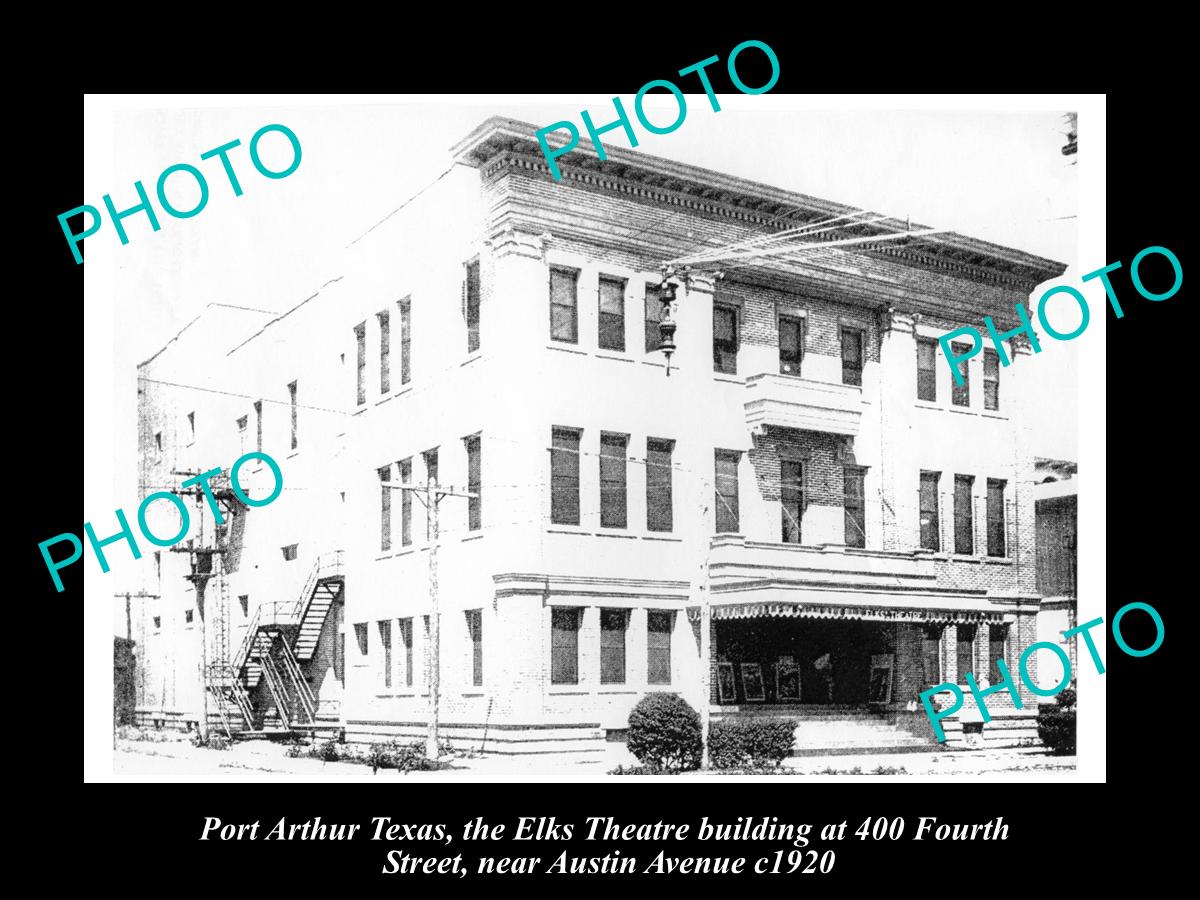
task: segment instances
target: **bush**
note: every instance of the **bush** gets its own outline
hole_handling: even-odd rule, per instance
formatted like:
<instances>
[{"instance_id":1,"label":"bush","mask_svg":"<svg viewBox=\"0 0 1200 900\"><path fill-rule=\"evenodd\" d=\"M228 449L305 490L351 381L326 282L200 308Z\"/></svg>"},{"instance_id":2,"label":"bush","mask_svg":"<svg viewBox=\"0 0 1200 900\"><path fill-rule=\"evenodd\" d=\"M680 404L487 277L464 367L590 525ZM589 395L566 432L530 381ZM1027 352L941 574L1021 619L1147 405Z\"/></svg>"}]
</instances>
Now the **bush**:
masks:
<instances>
[{"instance_id":1,"label":"bush","mask_svg":"<svg viewBox=\"0 0 1200 900\"><path fill-rule=\"evenodd\" d=\"M797 722L792 719L778 719L759 718L755 719L729 719L712 722L709 735L709 763L716 768L734 768L776 766L792 752Z\"/></svg>"},{"instance_id":2,"label":"bush","mask_svg":"<svg viewBox=\"0 0 1200 900\"><path fill-rule=\"evenodd\" d=\"M208 736L207 740L202 739L197 731L192 735L191 742L194 746L217 751L224 751L229 749L230 742L225 736L215 732L210 732Z\"/></svg>"},{"instance_id":3,"label":"bush","mask_svg":"<svg viewBox=\"0 0 1200 900\"><path fill-rule=\"evenodd\" d=\"M629 716L628 749L643 765L656 772L682 771L699 767L702 747L700 718L697 712L683 699L677 695L668 693L651 693L638 702Z\"/></svg>"},{"instance_id":4,"label":"bush","mask_svg":"<svg viewBox=\"0 0 1200 900\"><path fill-rule=\"evenodd\" d=\"M1076 752L1076 727L1075 690L1065 689L1058 695L1056 706L1045 706L1039 709L1037 720L1038 735L1045 747L1055 755L1070 755Z\"/></svg>"}]
</instances>

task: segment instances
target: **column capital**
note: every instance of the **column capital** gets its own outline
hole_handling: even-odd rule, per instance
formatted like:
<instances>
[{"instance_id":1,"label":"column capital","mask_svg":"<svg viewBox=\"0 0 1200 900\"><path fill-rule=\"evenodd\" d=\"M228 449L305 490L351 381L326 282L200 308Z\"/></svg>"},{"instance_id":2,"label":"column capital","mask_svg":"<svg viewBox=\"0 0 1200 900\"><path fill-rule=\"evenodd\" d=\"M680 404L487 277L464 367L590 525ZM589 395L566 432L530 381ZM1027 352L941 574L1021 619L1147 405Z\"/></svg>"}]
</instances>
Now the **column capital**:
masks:
<instances>
[{"instance_id":1,"label":"column capital","mask_svg":"<svg viewBox=\"0 0 1200 900\"><path fill-rule=\"evenodd\" d=\"M551 236L548 232L536 235L516 230L512 224L507 224L482 243L490 249L494 257L514 255L544 260L546 248Z\"/></svg>"},{"instance_id":2,"label":"column capital","mask_svg":"<svg viewBox=\"0 0 1200 900\"><path fill-rule=\"evenodd\" d=\"M881 332L890 333L915 334L917 325L920 320L920 314L892 307L888 307L880 312L880 324Z\"/></svg>"}]
</instances>

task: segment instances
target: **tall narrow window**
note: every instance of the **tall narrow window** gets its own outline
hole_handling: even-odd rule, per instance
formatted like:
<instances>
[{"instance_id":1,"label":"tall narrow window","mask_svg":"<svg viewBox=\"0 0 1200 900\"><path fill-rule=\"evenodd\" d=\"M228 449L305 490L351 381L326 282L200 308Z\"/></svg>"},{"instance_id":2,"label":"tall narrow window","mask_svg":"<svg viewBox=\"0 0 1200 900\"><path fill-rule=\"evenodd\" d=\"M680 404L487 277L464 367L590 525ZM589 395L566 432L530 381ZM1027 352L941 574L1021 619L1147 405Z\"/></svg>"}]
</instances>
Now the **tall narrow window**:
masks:
<instances>
[{"instance_id":1,"label":"tall narrow window","mask_svg":"<svg viewBox=\"0 0 1200 900\"><path fill-rule=\"evenodd\" d=\"M978 682L979 675L974 670L974 642L976 634L976 625L958 624L957 629L957 684L966 684L966 675L969 671Z\"/></svg>"},{"instance_id":2,"label":"tall narrow window","mask_svg":"<svg viewBox=\"0 0 1200 900\"><path fill-rule=\"evenodd\" d=\"M465 610L468 634L471 642L472 676L472 686L482 686L483 682L482 618L482 609Z\"/></svg>"},{"instance_id":3,"label":"tall narrow window","mask_svg":"<svg viewBox=\"0 0 1200 900\"><path fill-rule=\"evenodd\" d=\"M156 432L154 436L155 440L156 451L161 454L163 446L162 436L162 432Z\"/></svg>"},{"instance_id":4,"label":"tall narrow window","mask_svg":"<svg viewBox=\"0 0 1200 900\"><path fill-rule=\"evenodd\" d=\"M715 453L715 493L716 531L720 533L731 532L736 533L739 529L738 463L740 454L736 452L717 449Z\"/></svg>"},{"instance_id":5,"label":"tall narrow window","mask_svg":"<svg viewBox=\"0 0 1200 900\"><path fill-rule=\"evenodd\" d=\"M628 437L624 435L601 433L600 471L601 509L601 527L614 528L625 528L627 524L627 466L626 461Z\"/></svg>"},{"instance_id":6,"label":"tall narrow window","mask_svg":"<svg viewBox=\"0 0 1200 900\"><path fill-rule=\"evenodd\" d=\"M658 350L661 339L659 327L662 317L662 291L660 285L647 283L645 287L644 316L644 345L646 353L652 353Z\"/></svg>"},{"instance_id":7,"label":"tall narrow window","mask_svg":"<svg viewBox=\"0 0 1200 900\"><path fill-rule=\"evenodd\" d=\"M240 451L243 455L246 451L246 440L248 424L248 416L241 416L236 421Z\"/></svg>"},{"instance_id":8,"label":"tall narrow window","mask_svg":"<svg viewBox=\"0 0 1200 900\"><path fill-rule=\"evenodd\" d=\"M472 495L467 499L468 525L468 531L476 531L481 529L482 505L481 462L481 435L474 435L464 439L467 454L468 472L468 493Z\"/></svg>"},{"instance_id":9,"label":"tall narrow window","mask_svg":"<svg viewBox=\"0 0 1200 900\"><path fill-rule=\"evenodd\" d=\"M920 547L935 551L940 551L940 521L938 503L938 493L941 473L922 471L920 475L919 508L920 538Z\"/></svg>"},{"instance_id":10,"label":"tall narrow window","mask_svg":"<svg viewBox=\"0 0 1200 900\"><path fill-rule=\"evenodd\" d=\"M399 302L401 346L401 384L408 384L411 378L411 300L407 298Z\"/></svg>"},{"instance_id":11,"label":"tall narrow window","mask_svg":"<svg viewBox=\"0 0 1200 900\"><path fill-rule=\"evenodd\" d=\"M400 491L401 499L401 546L409 546L412 541L411 525L412 515L412 493L409 489ZM401 484L412 485L412 457L399 461L399 478Z\"/></svg>"},{"instance_id":12,"label":"tall narrow window","mask_svg":"<svg viewBox=\"0 0 1200 900\"><path fill-rule=\"evenodd\" d=\"M863 341L864 335L861 329L844 327L840 328L842 368L842 384L861 386L862 382L863 358Z\"/></svg>"},{"instance_id":13,"label":"tall narrow window","mask_svg":"<svg viewBox=\"0 0 1200 900\"><path fill-rule=\"evenodd\" d=\"M738 338L737 307L713 304L713 342L714 372L726 374L736 374L737 370Z\"/></svg>"},{"instance_id":14,"label":"tall narrow window","mask_svg":"<svg viewBox=\"0 0 1200 900\"><path fill-rule=\"evenodd\" d=\"M552 628L551 643L551 684L578 684L578 639L580 612L579 608L564 608L554 607L551 611Z\"/></svg>"},{"instance_id":15,"label":"tall narrow window","mask_svg":"<svg viewBox=\"0 0 1200 900\"><path fill-rule=\"evenodd\" d=\"M438 450L435 448L422 453L426 474L426 484L433 486L438 485ZM426 539L431 541L432 537L431 529L432 523L432 518L427 515L426 520ZM435 497L432 502L437 502Z\"/></svg>"},{"instance_id":16,"label":"tall narrow window","mask_svg":"<svg viewBox=\"0 0 1200 900\"><path fill-rule=\"evenodd\" d=\"M672 458L674 442L650 438L647 442L647 461L646 466L647 488L647 530L657 532L670 532L673 528Z\"/></svg>"},{"instance_id":17,"label":"tall narrow window","mask_svg":"<svg viewBox=\"0 0 1200 900\"><path fill-rule=\"evenodd\" d=\"M474 352L480 348L480 300L481 294L480 271L480 260L474 260L466 264L465 291L465 316L467 327L467 336L468 352Z\"/></svg>"},{"instance_id":18,"label":"tall narrow window","mask_svg":"<svg viewBox=\"0 0 1200 900\"><path fill-rule=\"evenodd\" d=\"M383 552L389 551L391 547L392 533L391 517L392 507L392 490L388 485L390 481L391 467L387 466L377 470L381 485L381 538L380 545Z\"/></svg>"},{"instance_id":19,"label":"tall narrow window","mask_svg":"<svg viewBox=\"0 0 1200 900\"><path fill-rule=\"evenodd\" d=\"M1006 651L1009 627L1007 624L991 624L989 628L989 681L991 685L996 685L1003 679L996 661L1005 660L1007 668Z\"/></svg>"},{"instance_id":20,"label":"tall narrow window","mask_svg":"<svg viewBox=\"0 0 1200 900\"><path fill-rule=\"evenodd\" d=\"M403 659L404 685L410 688L413 684L413 635L412 628L413 622L412 617L398 619L398 630L400 639L402 643Z\"/></svg>"},{"instance_id":21,"label":"tall narrow window","mask_svg":"<svg viewBox=\"0 0 1200 900\"><path fill-rule=\"evenodd\" d=\"M577 322L577 293L578 271L565 269L552 268L550 274L550 306L551 336L553 340L574 343L578 343Z\"/></svg>"},{"instance_id":22,"label":"tall narrow window","mask_svg":"<svg viewBox=\"0 0 1200 900\"><path fill-rule=\"evenodd\" d=\"M429 690L432 664L430 629L430 617L427 615L422 616L423 633L423 645L422 658L423 680L422 684L425 691Z\"/></svg>"},{"instance_id":23,"label":"tall narrow window","mask_svg":"<svg viewBox=\"0 0 1200 900\"><path fill-rule=\"evenodd\" d=\"M254 403L254 409L256 424L256 448L260 453L263 449L263 401L259 400Z\"/></svg>"},{"instance_id":24,"label":"tall narrow window","mask_svg":"<svg viewBox=\"0 0 1200 900\"><path fill-rule=\"evenodd\" d=\"M294 381L288 385L291 422L291 449L294 450L298 448L298 382Z\"/></svg>"},{"instance_id":25,"label":"tall narrow window","mask_svg":"<svg viewBox=\"0 0 1200 900\"><path fill-rule=\"evenodd\" d=\"M987 555L993 557L1006 557L1005 512L1005 502L1004 497L1006 484L1004 480L992 479L988 478L987 483L986 515L987 519Z\"/></svg>"},{"instance_id":26,"label":"tall narrow window","mask_svg":"<svg viewBox=\"0 0 1200 900\"><path fill-rule=\"evenodd\" d=\"M390 389L390 311L384 310L377 314L380 337L380 393L387 393Z\"/></svg>"},{"instance_id":27,"label":"tall narrow window","mask_svg":"<svg viewBox=\"0 0 1200 900\"><path fill-rule=\"evenodd\" d=\"M189 444L194 443L195 439L195 411L187 413L188 431L188 440Z\"/></svg>"},{"instance_id":28,"label":"tall narrow window","mask_svg":"<svg viewBox=\"0 0 1200 900\"><path fill-rule=\"evenodd\" d=\"M995 350L989 349L984 349L983 370L984 404L985 410L999 410L999 357Z\"/></svg>"},{"instance_id":29,"label":"tall narrow window","mask_svg":"<svg viewBox=\"0 0 1200 900\"><path fill-rule=\"evenodd\" d=\"M356 403L362 406L366 401L365 369L366 367L366 332L365 323L361 323L354 328L356 343Z\"/></svg>"},{"instance_id":30,"label":"tall narrow window","mask_svg":"<svg viewBox=\"0 0 1200 900\"><path fill-rule=\"evenodd\" d=\"M791 316L779 316L779 358L780 374L801 375L801 366L803 353L805 320L801 317Z\"/></svg>"},{"instance_id":31,"label":"tall narrow window","mask_svg":"<svg viewBox=\"0 0 1200 900\"><path fill-rule=\"evenodd\" d=\"M799 544L802 540L802 531L801 526L804 507L804 465L802 461L781 459L781 525L783 542Z\"/></svg>"},{"instance_id":32,"label":"tall narrow window","mask_svg":"<svg viewBox=\"0 0 1200 900\"><path fill-rule=\"evenodd\" d=\"M972 499L974 476L956 474L954 485L955 554L970 555L974 553L973 538L973 520Z\"/></svg>"},{"instance_id":33,"label":"tall narrow window","mask_svg":"<svg viewBox=\"0 0 1200 900\"><path fill-rule=\"evenodd\" d=\"M383 688L392 688L392 643L391 620L379 620L377 624L382 652L378 665L381 665L380 677Z\"/></svg>"},{"instance_id":34,"label":"tall narrow window","mask_svg":"<svg viewBox=\"0 0 1200 900\"><path fill-rule=\"evenodd\" d=\"M672 679L671 647L674 613L670 611L659 611L649 610L647 614L647 680L649 684L670 684Z\"/></svg>"},{"instance_id":35,"label":"tall narrow window","mask_svg":"<svg viewBox=\"0 0 1200 900\"><path fill-rule=\"evenodd\" d=\"M623 609L600 609L600 680L602 684L624 684L626 680L626 636L628 617L628 611Z\"/></svg>"},{"instance_id":36,"label":"tall narrow window","mask_svg":"<svg viewBox=\"0 0 1200 900\"><path fill-rule=\"evenodd\" d=\"M580 430L556 427L552 429L551 466L551 521L555 524L580 525L579 496L579 462Z\"/></svg>"},{"instance_id":37,"label":"tall narrow window","mask_svg":"<svg viewBox=\"0 0 1200 900\"><path fill-rule=\"evenodd\" d=\"M952 404L956 406L970 407L970 383L968 361L964 359L957 363L958 369L961 376L961 384L952 378ZM954 341L951 346L955 356L964 355L970 351L971 345Z\"/></svg>"},{"instance_id":38,"label":"tall narrow window","mask_svg":"<svg viewBox=\"0 0 1200 900\"><path fill-rule=\"evenodd\" d=\"M855 468L845 467L843 471L844 485L844 516L845 542L848 547L865 548L866 540L865 530L866 524L865 513L864 470Z\"/></svg>"},{"instance_id":39,"label":"tall narrow window","mask_svg":"<svg viewBox=\"0 0 1200 900\"><path fill-rule=\"evenodd\" d=\"M624 352L625 346L625 281L601 275L599 279L599 348Z\"/></svg>"},{"instance_id":40,"label":"tall narrow window","mask_svg":"<svg viewBox=\"0 0 1200 900\"><path fill-rule=\"evenodd\" d=\"M936 402L936 369L937 347L936 341L922 338L917 338L917 395L918 399L932 402Z\"/></svg>"},{"instance_id":41,"label":"tall narrow window","mask_svg":"<svg viewBox=\"0 0 1200 900\"><path fill-rule=\"evenodd\" d=\"M921 656L923 681L921 687L929 687L942 682L940 656L941 638L944 626L940 625L925 625L922 634Z\"/></svg>"}]
</instances>

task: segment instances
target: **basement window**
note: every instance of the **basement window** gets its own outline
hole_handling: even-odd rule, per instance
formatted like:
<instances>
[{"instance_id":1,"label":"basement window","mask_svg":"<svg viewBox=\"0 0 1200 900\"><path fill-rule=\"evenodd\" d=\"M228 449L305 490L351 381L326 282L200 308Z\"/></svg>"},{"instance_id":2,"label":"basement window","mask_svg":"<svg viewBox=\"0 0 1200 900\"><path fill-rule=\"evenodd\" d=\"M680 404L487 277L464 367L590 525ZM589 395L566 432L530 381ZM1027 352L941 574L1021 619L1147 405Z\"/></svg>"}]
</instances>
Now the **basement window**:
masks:
<instances>
[{"instance_id":1,"label":"basement window","mask_svg":"<svg viewBox=\"0 0 1200 900\"><path fill-rule=\"evenodd\" d=\"M281 548L284 560L287 561L293 561L297 559L298 551L298 544L291 544Z\"/></svg>"}]
</instances>

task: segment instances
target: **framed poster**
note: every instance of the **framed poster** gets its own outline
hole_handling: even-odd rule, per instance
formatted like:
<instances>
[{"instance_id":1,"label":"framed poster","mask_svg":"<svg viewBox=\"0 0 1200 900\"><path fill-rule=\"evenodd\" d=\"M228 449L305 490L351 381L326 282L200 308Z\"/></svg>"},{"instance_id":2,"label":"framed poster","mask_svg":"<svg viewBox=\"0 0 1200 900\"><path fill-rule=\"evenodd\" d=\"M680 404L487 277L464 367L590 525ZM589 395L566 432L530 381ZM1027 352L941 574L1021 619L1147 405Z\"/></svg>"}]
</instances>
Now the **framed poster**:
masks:
<instances>
[{"instance_id":1,"label":"framed poster","mask_svg":"<svg viewBox=\"0 0 1200 900\"><path fill-rule=\"evenodd\" d=\"M744 696L747 701L765 701L765 696L762 675L762 666L758 663L741 663L741 671L742 683Z\"/></svg>"},{"instance_id":2,"label":"framed poster","mask_svg":"<svg viewBox=\"0 0 1200 900\"><path fill-rule=\"evenodd\" d=\"M869 686L869 703L873 705L885 705L890 703L892 688L892 673L894 657L892 654L871 655L871 670Z\"/></svg>"},{"instance_id":3,"label":"framed poster","mask_svg":"<svg viewBox=\"0 0 1200 900\"><path fill-rule=\"evenodd\" d=\"M718 662L717 667L717 682L719 702L727 702L731 703L736 701L736 691L735 672L732 662Z\"/></svg>"},{"instance_id":4,"label":"framed poster","mask_svg":"<svg viewBox=\"0 0 1200 900\"><path fill-rule=\"evenodd\" d=\"M800 697L800 672L793 656L787 655L778 657L775 668L776 682L776 701L783 701L787 700L798 701Z\"/></svg>"}]
</instances>

